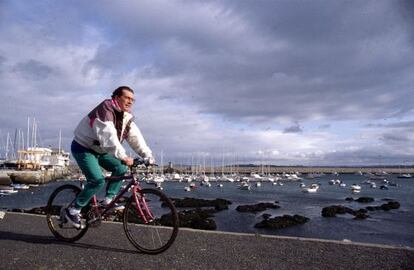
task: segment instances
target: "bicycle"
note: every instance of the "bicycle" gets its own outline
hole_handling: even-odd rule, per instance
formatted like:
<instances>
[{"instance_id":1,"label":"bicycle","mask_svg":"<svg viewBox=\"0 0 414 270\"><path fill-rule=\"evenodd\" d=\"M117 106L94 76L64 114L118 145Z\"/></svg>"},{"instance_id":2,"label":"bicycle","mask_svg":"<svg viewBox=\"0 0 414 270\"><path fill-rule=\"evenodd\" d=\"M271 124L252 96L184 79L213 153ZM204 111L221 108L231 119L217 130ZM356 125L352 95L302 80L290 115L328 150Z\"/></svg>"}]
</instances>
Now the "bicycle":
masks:
<instances>
[{"instance_id":1,"label":"bicycle","mask_svg":"<svg viewBox=\"0 0 414 270\"><path fill-rule=\"evenodd\" d=\"M74 242L82 238L90 227L98 227L104 219L110 219L112 213L111 209L115 203L119 202L127 192L131 193L122 214L116 213L118 217L122 217L123 228L128 239L136 249L147 254L158 254L168 249L173 243L178 233L179 224L177 211L171 200L162 192L156 189L145 188L141 188L137 175L139 167L150 168L142 159L134 159L134 165L131 166L129 175L114 177L105 177L105 181L118 180L129 180L127 185L122 187L120 191L110 204L105 207L100 207L95 194L88 205L82 209L82 227L77 229L67 222L65 215L65 209L74 204L77 194L81 191L81 187L71 184L63 185L54 190L49 198L46 210L46 215L48 226L51 231L56 238L68 242Z\"/></svg>"}]
</instances>

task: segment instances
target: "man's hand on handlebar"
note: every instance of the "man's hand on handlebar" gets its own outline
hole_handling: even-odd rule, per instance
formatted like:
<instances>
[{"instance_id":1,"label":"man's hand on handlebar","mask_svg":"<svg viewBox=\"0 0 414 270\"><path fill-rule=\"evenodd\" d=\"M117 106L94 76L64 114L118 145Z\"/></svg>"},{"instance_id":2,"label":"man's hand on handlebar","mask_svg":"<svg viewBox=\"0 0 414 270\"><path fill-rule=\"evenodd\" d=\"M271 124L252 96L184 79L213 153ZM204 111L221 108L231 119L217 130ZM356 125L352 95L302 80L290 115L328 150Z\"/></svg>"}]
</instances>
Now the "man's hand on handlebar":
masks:
<instances>
[{"instance_id":1,"label":"man's hand on handlebar","mask_svg":"<svg viewBox=\"0 0 414 270\"><path fill-rule=\"evenodd\" d=\"M152 157L148 157L144 158L144 163L147 165L155 165L156 162L154 158Z\"/></svg>"},{"instance_id":2,"label":"man's hand on handlebar","mask_svg":"<svg viewBox=\"0 0 414 270\"><path fill-rule=\"evenodd\" d=\"M124 164L128 166L132 166L134 163L134 159L130 157L127 157L122 160Z\"/></svg>"},{"instance_id":3,"label":"man's hand on handlebar","mask_svg":"<svg viewBox=\"0 0 414 270\"><path fill-rule=\"evenodd\" d=\"M148 157L144 158L135 158L133 161L133 165L131 166L136 167L142 165L146 166L144 167L149 167L158 166L155 163L155 159L151 157Z\"/></svg>"}]
</instances>

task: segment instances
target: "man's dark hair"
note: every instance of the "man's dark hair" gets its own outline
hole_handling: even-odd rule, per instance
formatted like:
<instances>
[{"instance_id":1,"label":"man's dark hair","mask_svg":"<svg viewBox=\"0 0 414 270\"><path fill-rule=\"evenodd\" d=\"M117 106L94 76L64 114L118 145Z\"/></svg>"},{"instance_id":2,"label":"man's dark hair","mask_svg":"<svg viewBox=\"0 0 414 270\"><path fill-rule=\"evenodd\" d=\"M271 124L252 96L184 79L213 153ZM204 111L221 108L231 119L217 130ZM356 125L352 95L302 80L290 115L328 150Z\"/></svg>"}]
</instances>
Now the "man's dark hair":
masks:
<instances>
[{"instance_id":1,"label":"man's dark hair","mask_svg":"<svg viewBox=\"0 0 414 270\"><path fill-rule=\"evenodd\" d=\"M113 98L122 96L123 94L123 90L129 91L133 93L135 92L129 87L127 86L121 86L117 88L113 91L111 98L112 97Z\"/></svg>"}]
</instances>

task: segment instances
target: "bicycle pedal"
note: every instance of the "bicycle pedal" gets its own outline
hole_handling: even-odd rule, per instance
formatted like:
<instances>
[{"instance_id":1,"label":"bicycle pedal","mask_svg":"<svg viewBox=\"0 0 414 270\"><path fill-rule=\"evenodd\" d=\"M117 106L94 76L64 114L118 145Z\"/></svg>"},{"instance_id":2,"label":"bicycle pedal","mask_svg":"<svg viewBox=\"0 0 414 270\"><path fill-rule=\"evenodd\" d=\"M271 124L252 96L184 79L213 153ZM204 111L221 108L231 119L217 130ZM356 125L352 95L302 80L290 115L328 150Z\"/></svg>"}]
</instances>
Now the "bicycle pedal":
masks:
<instances>
[{"instance_id":1,"label":"bicycle pedal","mask_svg":"<svg viewBox=\"0 0 414 270\"><path fill-rule=\"evenodd\" d=\"M86 225L84 224L80 224L82 225L78 228L75 229L78 230L78 231L84 229L85 229Z\"/></svg>"},{"instance_id":2,"label":"bicycle pedal","mask_svg":"<svg viewBox=\"0 0 414 270\"><path fill-rule=\"evenodd\" d=\"M101 218L95 218L93 219L87 221L87 222L90 227L97 227L101 225Z\"/></svg>"}]
</instances>

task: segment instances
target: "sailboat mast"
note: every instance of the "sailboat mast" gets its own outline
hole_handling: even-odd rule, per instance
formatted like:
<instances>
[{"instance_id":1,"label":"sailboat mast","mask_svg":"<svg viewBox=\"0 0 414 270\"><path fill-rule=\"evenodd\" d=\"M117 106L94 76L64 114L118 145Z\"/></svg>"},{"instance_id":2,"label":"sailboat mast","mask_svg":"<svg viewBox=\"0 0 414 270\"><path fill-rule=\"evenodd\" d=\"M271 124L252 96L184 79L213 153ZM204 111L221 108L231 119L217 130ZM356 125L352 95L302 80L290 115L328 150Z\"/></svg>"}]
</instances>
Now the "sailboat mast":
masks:
<instances>
[{"instance_id":1,"label":"sailboat mast","mask_svg":"<svg viewBox=\"0 0 414 270\"><path fill-rule=\"evenodd\" d=\"M6 142L6 146L5 159L8 160L8 154L9 140L9 133L7 133Z\"/></svg>"},{"instance_id":2,"label":"sailboat mast","mask_svg":"<svg viewBox=\"0 0 414 270\"><path fill-rule=\"evenodd\" d=\"M160 166L161 164L160 168L161 172L160 172L162 176L164 172L163 165L163 150L161 150L161 162Z\"/></svg>"},{"instance_id":3,"label":"sailboat mast","mask_svg":"<svg viewBox=\"0 0 414 270\"><path fill-rule=\"evenodd\" d=\"M13 159L16 155L18 146L18 130L16 127L15 132L14 140L13 142L12 157Z\"/></svg>"},{"instance_id":4,"label":"sailboat mast","mask_svg":"<svg viewBox=\"0 0 414 270\"><path fill-rule=\"evenodd\" d=\"M36 149L37 145L37 137L36 139L37 131L37 123L35 121L35 117L33 120L34 132L33 130L34 136L34 143L33 145Z\"/></svg>"},{"instance_id":5,"label":"sailboat mast","mask_svg":"<svg viewBox=\"0 0 414 270\"><path fill-rule=\"evenodd\" d=\"M29 144L30 140L30 117L28 117L27 126L27 136L26 145L27 143L26 148L28 149L30 146L30 142Z\"/></svg>"},{"instance_id":6,"label":"sailboat mast","mask_svg":"<svg viewBox=\"0 0 414 270\"><path fill-rule=\"evenodd\" d=\"M60 155L61 152L61 128L59 131L59 150L58 151Z\"/></svg>"}]
</instances>

